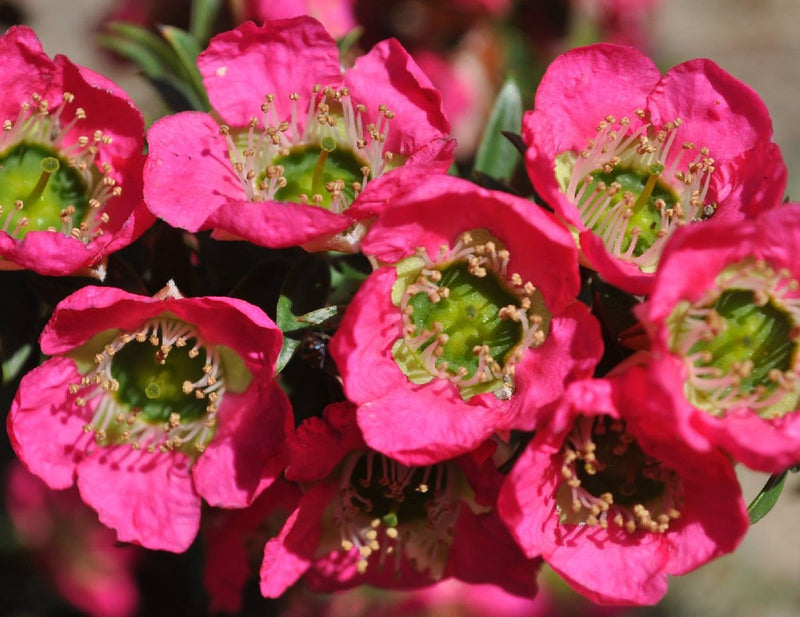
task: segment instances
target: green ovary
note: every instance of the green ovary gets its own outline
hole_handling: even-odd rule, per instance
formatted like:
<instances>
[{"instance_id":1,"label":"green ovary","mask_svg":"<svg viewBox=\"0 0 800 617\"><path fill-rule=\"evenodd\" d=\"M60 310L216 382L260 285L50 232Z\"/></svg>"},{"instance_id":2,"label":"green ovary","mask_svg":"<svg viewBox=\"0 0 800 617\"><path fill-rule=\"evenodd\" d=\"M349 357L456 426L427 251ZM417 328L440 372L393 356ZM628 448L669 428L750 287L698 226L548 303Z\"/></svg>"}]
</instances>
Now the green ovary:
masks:
<instances>
[{"instance_id":1,"label":"green ovary","mask_svg":"<svg viewBox=\"0 0 800 617\"><path fill-rule=\"evenodd\" d=\"M352 203L355 195L353 182L362 183L364 175L360 169L366 164L358 159L352 151L323 140L323 145L298 146L293 148L288 155L276 158L272 164L283 166L287 185L275 191L276 200L298 202L301 194L310 197L317 193L322 196L321 206L327 209L331 204L331 194L325 187L330 182L341 180L345 183L342 192L345 203Z\"/></svg>"},{"instance_id":2,"label":"green ovary","mask_svg":"<svg viewBox=\"0 0 800 617\"><path fill-rule=\"evenodd\" d=\"M119 384L119 390L112 393L118 402L131 410L140 409L143 419L152 423L168 421L171 413L178 413L182 420L195 420L205 415L209 400L196 398L194 393L185 394L182 389L184 381L196 382L202 375L205 359L202 353L193 359L187 354L191 346L172 349L163 364L159 363L159 348L147 342L140 343L132 341L115 353L111 369L112 376Z\"/></svg>"},{"instance_id":3,"label":"green ovary","mask_svg":"<svg viewBox=\"0 0 800 617\"><path fill-rule=\"evenodd\" d=\"M593 180L586 189L584 197L578 205L582 207L594 194L594 188L600 181L610 186L612 182L618 183L622 188L612 197L606 209L607 211L622 200L625 193L630 192L635 198L632 215L627 224L621 247L623 253L627 250L631 239L631 230L638 227L641 231L632 256L640 257L658 238L658 233L661 227L662 215L655 205L657 200L664 200L666 209L673 207L679 200L675 192L661 178L657 173L650 174L650 170L636 170L619 167L609 173L597 172L592 174ZM607 224L603 216L591 228L595 233L602 234ZM658 166L653 172L661 172ZM582 217L585 223L587 217Z\"/></svg>"},{"instance_id":4,"label":"green ovary","mask_svg":"<svg viewBox=\"0 0 800 617\"><path fill-rule=\"evenodd\" d=\"M688 353L706 352L711 355L711 362L696 362L698 367L713 366L721 370L723 375L729 375L735 365L740 365L748 361L752 362L752 371L741 379L740 389L747 393L753 392L756 387L763 386L770 392L777 386L769 377L769 372L775 369L784 372L791 368L796 347L790 340L792 325L789 316L769 302L762 306L756 305L752 291L736 289L723 292L713 306L714 311L725 320L726 327L710 341L701 341L692 346Z\"/></svg>"},{"instance_id":5,"label":"green ovary","mask_svg":"<svg viewBox=\"0 0 800 617\"><path fill-rule=\"evenodd\" d=\"M88 207L87 187L81 175L56 153L40 145L22 143L13 147L0 156L0 202L5 212L11 211L16 201L23 201L24 209L13 212L12 219L6 228L9 232L13 231L18 220L23 217L28 219L27 225L14 236L21 240L27 231L44 230L49 228L62 229L61 212L70 205L76 209L72 219L78 221L84 220Z\"/></svg>"},{"instance_id":6,"label":"green ovary","mask_svg":"<svg viewBox=\"0 0 800 617\"><path fill-rule=\"evenodd\" d=\"M413 309L412 321L417 327L417 333L421 330L434 331L434 324L439 323L448 337L439 361L448 362L448 371L454 374L460 366L467 370L467 378L473 376L478 367L479 359L473 350L476 346L487 345L494 360L502 366L508 353L520 342L522 335L522 326L510 319L502 319L497 315L500 308L510 305L519 306L519 298L503 287L491 271L481 278L470 275L467 264L462 262L442 268L440 287L447 287L450 291L449 296L434 304L425 293L418 293L412 297L409 304Z\"/></svg>"}]
</instances>

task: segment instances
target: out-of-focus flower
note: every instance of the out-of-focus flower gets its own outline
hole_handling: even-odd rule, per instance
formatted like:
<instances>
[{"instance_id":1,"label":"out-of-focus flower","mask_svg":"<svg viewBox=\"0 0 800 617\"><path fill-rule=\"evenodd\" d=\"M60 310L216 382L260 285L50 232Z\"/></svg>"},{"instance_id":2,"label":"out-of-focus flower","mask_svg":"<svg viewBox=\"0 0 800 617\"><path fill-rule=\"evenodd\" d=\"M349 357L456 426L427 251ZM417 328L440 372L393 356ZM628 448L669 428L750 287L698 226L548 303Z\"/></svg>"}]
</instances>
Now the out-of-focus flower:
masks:
<instances>
[{"instance_id":1,"label":"out-of-focus flower","mask_svg":"<svg viewBox=\"0 0 800 617\"><path fill-rule=\"evenodd\" d=\"M748 515L729 459L717 450L699 454L679 439L664 420L644 411L651 394L647 389L643 367L635 366L620 378L572 383L550 425L538 432L511 472L499 495L498 510L527 555L539 555L576 590L597 602L617 604L654 604L666 593L668 575L681 575L735 548L748 528Z\"/></svg>"},{"instance_id":2,"label":"out-of-focus flower","mask_svg":"<svg viewBox=\"0 0 800 617\"><path fill-rule=\"evenodd\" d=\"M577 18L588 21L596 32L597 40L617 44L634 46L644 51L648 50L652 36L652 21L655 10L661 0L572 0L573 11L577 13Z\"/></svg>"},{"instance_id":3,"label":"out-of-focus flower","mask_svg":"<svg viewBox=\"0 0 800 617\"><path fill-rule=\"evenodd\" d=\"M25 470L21 464L15 462L6 470L5 499L7 510L20 544L29 551L48 576L52 579L61 595L74 606L92 617L128 617L136 613L139 597L133 570L140 555L134 547L117 545L114 533L98 523L96 515L81 500L76 490L52 491L40 480Z\"/></svg>"},{"instance_id":4,"label":"out-of-focus flower","mask_svg":"<svg viewBox=\"0 0 800 617\"><path fill-rule=\"evenodd\" d=\"M272 377L282 338L279 330L260 309L234 298L182 298L171 285L155 298L141 297L116 289L89 286L71 295L57 306L40 339L42 351L52 357L23 378L9 414L8 428L14 450L28 468L55 489L70 487L76 480L82 499L98 512L101 522L116 530L120 540L137 543L149 548L182 551L190 545L199 527L201 497L214 506L245 507L281 473L283 441L292 424L290 405Z\"/></svg>"},{"instance_id":5,"label":"out-of-focus flower","mask_svg":"<svg viewBox=\"0 0 800 617\"><path fill-rule=\"evenodd\" d=\"M357 25L354 14L354 8L355 0L246 0L246 17L260 23L271 20L291 18L303 15L307 15L321 22L329 33L337 39L346 35L354 29Z\"/></svg>"},{"instance_id":6,"label":"out-of-focus flower","mask_svg":"<svg viewBox=\"0 0 800 617\"><path fill-rule=\"evenodd\" d=\"M503 193L489 191L457 178L443 176L426 178L381 214L362 246L364 253L383 265L369 276L349 306L329 349L338 366L347 398L358 405L358 423L369 446L406 464L430 464L473 450L495 432L516 428L531 430L541 424L569 381L590 376L603 350L598 328L585 306L575 301L579 288L577 253L568 231L549 214L525 200Z\"/></svg>"},{"instance_id":7,"label":"out-of-focus flower","mask_svg":"<svg viewBox=\"0 0 800 617\"><path fill-rule=\"evenodd\" d=\"M528 147L526 164L535 189L576 232L584 260L610 282L633 294L648 294L664 246L674 230L683 225L708 220L741 220L780 203L786 184L786 170L779 149L772 141L772 129L768 111L756 93L708 60L694 60L673 67L664 76L648 58L633 48L601 44L569 51L551 63L537 91L534 109L524 114L522 135Z\"/></svg>"},{"instance_id":8,"label":"out-of-focus flower","mask_svg":"<svg viewBox=\"0 0 800 617\"><path fill-rule=\"evenodd\" d=\"M314 591L331 591L364 584L393 589L412 589L451 577L472 583L490 582L518 595L534 597L539 559L524 557L492 509L502 477L487 454L463 457L422 467L407 466L370 449L363 441L355 420L355 406L346 402L328 405L322 418L308 419L288 442L289 453L286 477L309 487L278 536L266 544L261 572L261 592L268 597L277 597L302 577Z\"/></svg>"},{"instance_id":9,"label":"out-of-focus flower","mask_svg":"<svg viewBox=\"0 0 800 617\"><path fill-rule=\"evenodd\" d=\"M143 166L144 124L141 114L126 94L105 78L58 55L53 61L46 55L32 29L14 26L0 38L0 54L4 68L0 79L3 95L0 101L0 115L3 125L0 145L0 269L30 269L47 275L63 275L86 272L93 268L101 278L104 258L135 240L154 220L143 204L141 175Z\"/></svg>"},{"instance_id":10,"label":"out-of-focus flower","mask_svg":"<svg viewBox=\"0 0 800 617\"><path fill-rule=\"evenodd\" d=\"M370 182L383 175L398 174L415 166L423 166L431 172L446 170L452 159L452 141L448 141L449 124L442 111L439 95L405 50L394 40L383 41L357 60L354 67L342 74L336 43L317 21L305 16L291 19L270 21L260 28L251 23L215 37L197 61L212 104L223 124L210 114L188 111L155 122L148 134L150 149L145 171L145 197L151 210L171 224L191 231L214 228L216 237L245 239L263 246L278 247L301 245L309 249L354 250L365 229L346 214Z\"/></svg>"},{"instance_id":11,"label":"out-of-focus flower","mask_svg":"<svg viewBox=\"0 0 800 617\"><path fill-rule=\"evenodd\" d=\"M669 414L682 437L700 447L719 446L751 468L775 473L800 462L800 352L800 204L789 204L771 210L750 221L681 230L668 245L651 297L636 312L650 334L653 357L649 380L662 403L656 413Z\"/></svg>"}]
</instances>

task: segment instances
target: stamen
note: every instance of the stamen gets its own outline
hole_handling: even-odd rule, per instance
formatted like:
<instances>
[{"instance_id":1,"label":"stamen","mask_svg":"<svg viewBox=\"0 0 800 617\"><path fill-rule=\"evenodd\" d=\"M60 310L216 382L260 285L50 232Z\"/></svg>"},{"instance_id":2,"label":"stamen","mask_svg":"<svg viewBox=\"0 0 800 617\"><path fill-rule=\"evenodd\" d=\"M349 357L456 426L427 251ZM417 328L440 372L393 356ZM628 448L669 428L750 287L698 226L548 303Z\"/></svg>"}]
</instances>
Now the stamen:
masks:
<instances>
[{"instance_id":1,"label":"stamen","mask_svg":"<svg viewBox=\"0 0 800 617\"><path fill-rule=\"evenodd\" d=\"M206 344L190 324L166 317L159 317L147 322L139 331L118 335L95 356L95 368L81 378L80 383L70 384L69 389L77 406L85 407L93 400L97 400L91 420L84 429L95 433L97 442L102 445L129 443L135 449L153 453L179 450L193 457L203 451L215 432L217 411L226 387L217 347ZM201 349L205 349L206 357L198 378L184 380L178 387L173 382L175 373L193 369L192 358L198 358ZM194 346L185 352L185 357L171 359L178 349L186 349L189 340L195 340ZM140 366L150 358L152 368Z\"/></svg>"},{"instance_id":2,"label":"stamen","mask_svg":"<svg viewBox=\"0 0 800 617\"><path fill-rule=\"evenodd\" d=\"M684 143L673 161L669 160L681 122L679 118L658 128L646 121L646 113L640 112L642 123L634 130L626 117L617 122L611 115L598 125L597 134L577 156L564 152L558 157L571 165L569 178L561 179L566 198L577 207L584 226L599 235L609 252L618 258L633 264L646 272L654 271L667 238L679 226L695 220L704 220L713 214L715 205L704 203L714 168L707 148L700 148L696 159L681 169L683 154L695 148L694 144ZM643 179L643 186L637 183L637 178Z\"/></svg>"}]
</instances>

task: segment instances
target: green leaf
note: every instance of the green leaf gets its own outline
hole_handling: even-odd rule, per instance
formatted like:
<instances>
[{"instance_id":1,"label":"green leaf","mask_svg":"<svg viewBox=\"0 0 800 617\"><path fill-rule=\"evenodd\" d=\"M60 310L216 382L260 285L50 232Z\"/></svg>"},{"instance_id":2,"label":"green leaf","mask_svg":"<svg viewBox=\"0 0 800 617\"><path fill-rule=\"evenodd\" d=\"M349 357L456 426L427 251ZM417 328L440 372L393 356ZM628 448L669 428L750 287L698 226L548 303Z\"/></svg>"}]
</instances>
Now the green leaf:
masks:
<instances>
[{"instance_id":1,"label":"green leaf","mask_svg":"<svg viewBox=\"0 0 800 617\"><path fill-rule=\"evenodd\" d=\"M276 375L282 371L288 363L301 343L302 340L288 337L284 337L283 344L276 365L275 373Z\"/></svg>"},{"instance_id":2,"label":"green leaf","mask_svg":"<svg viewBox=\"0 0 800 617\"><path fill-rule=\"evenodd\" d=\"M520 132L523 109L522 104L522 97L518 86L514 79L509 77L499 92L477 151L474 170L499 179L510 181L519 161L519 157L515 149L503 135L503 131Z\"/></svg>"},{"instance_id":3,"label":"green leaf","mask_svg":"<svg viewBox=\"0 0 800 617\"><path fill-rule=\"evenodd\" d=\"M787 473L786 471L770 476L770 477L760 492L748 506L748 512L751 524L754 524L766 515L775 505L783 489Z\"/></svg>"},{"instance_id":4,"label":"green leaf","mask_svg":"<svg viewBox=\"0 0 800 617\"><path fill-rule=\"evenodd\" d=\"M347 52L351 50L363 33L363 27L357 26L345 34L342 38L338 40L337 44L340 56L344 56Z\"/></svg>"},{"instance_id":5,"label":"green leaf","mask_svg":"<svg viewBox=\"0 0 800 617\"><path fill-rule=\"evenodd\" d=\"M32 344L28 343L23 345L12 354L2 365L2 381L3 385L7 385L16 378L30 356L33 350Z\"/></svg>"},{"instance_id":6,"label":"green leaf","mask_svg":"<svg viewBox=\"0 0 800 617\"><path fill-rule=\"evenodd\" d=\"M214 23L220 10L221 0L193 0L192 5L189 30L191 34L198 42L207 43L213 33Z\"/></svg>"},{"instance_id":7,"label":"green leaf","mask_svg":"<svg viewBox=\"0 0 800 617\"><path fill-rule=\"evenodd\" d=\"M112 22L106 26L107 33L99 36L101 43L133 62L147 75L159 75L178 72L180 68L174 53L167 42L150 31L138 26L125 22Z\"/></svg>"},{"instance_id":8,"label":"green leaf","mask_svg":"<svg viewBox=\"0 0 800 617\"><path fill-rule=\"evenodd\" d=\"M196 65L196 60L201 50L198 42L191 34L173 26L161 26L159 31L172 48L179 65L178 75L184 79L196 95L198 100L202 102L203 106L197 109L203 111L208 111L210 107L201 75Z\"/></svg>"}]
</instances>

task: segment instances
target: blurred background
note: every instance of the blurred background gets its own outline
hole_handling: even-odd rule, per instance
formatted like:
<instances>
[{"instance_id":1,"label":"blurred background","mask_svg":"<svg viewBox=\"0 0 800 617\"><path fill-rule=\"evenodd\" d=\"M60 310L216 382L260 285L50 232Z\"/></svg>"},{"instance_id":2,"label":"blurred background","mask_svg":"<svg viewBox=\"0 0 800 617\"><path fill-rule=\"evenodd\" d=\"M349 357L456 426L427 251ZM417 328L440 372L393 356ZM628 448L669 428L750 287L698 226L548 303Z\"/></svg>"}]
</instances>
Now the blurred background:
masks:
<instances>
[{"instance_id":1,"label":"blurred background","mask_svg":"<svg viewBox=\"0 0 800 617\"><path fill-rule=\"evenodd\" d=\"M459 164L468 166L495 93L503 80L502 67L510 62L530 107L536 82L549 58L573 45L603 38L639 45L664 69L694 57L708 57L756 90L771 111L777 141L789 167L789 197L800 201L800 124L797 120L796 100L800 93L800 1L787 0L552 0L432 2L356 2L358 19L365 27L364 46L391 34L404 40L433 80L456 77L449 109L460 144ZM154 554L114 545L113 536L96 527L96 517L71 494L52 494L14 465L6 435L2 435L5 505L0 511L0 615L19 617L90 615L94 617L131 617L135 615L205 615L209 609L203 589L201 548L196 546L184 555ZM519 602L490 590L468 591L453 585L411 596L359 590L331 598L312 596L301 590L276 603L261 599L253 583L247 588L241 614L347 617L361 615L490 615L494 617L578 615L796 617L800 603L800 535L794 526L800 521L800 481L791 473L775 510L751 529L738 551L688 575L671 581L669 594L657 607L636 609L602 608L587 603L546 572L542 579L543 594L534 602ZM117 0L4 0L0 2L0 27L22 22L34 28L49 55L62 54L109 77L125 88L151 121L166 113L160 99L134 67L97 46L95 38L104 21L116 11L151 22L176 18L177 26L187 3L177 0L121 3ZM754 498L767 477L742 470L741 479L746 500ZM4 386L1 404L7 409L14 391ZM258 16L258 10L241 3L240 10Z\"/></svg>"}]
</instances>

